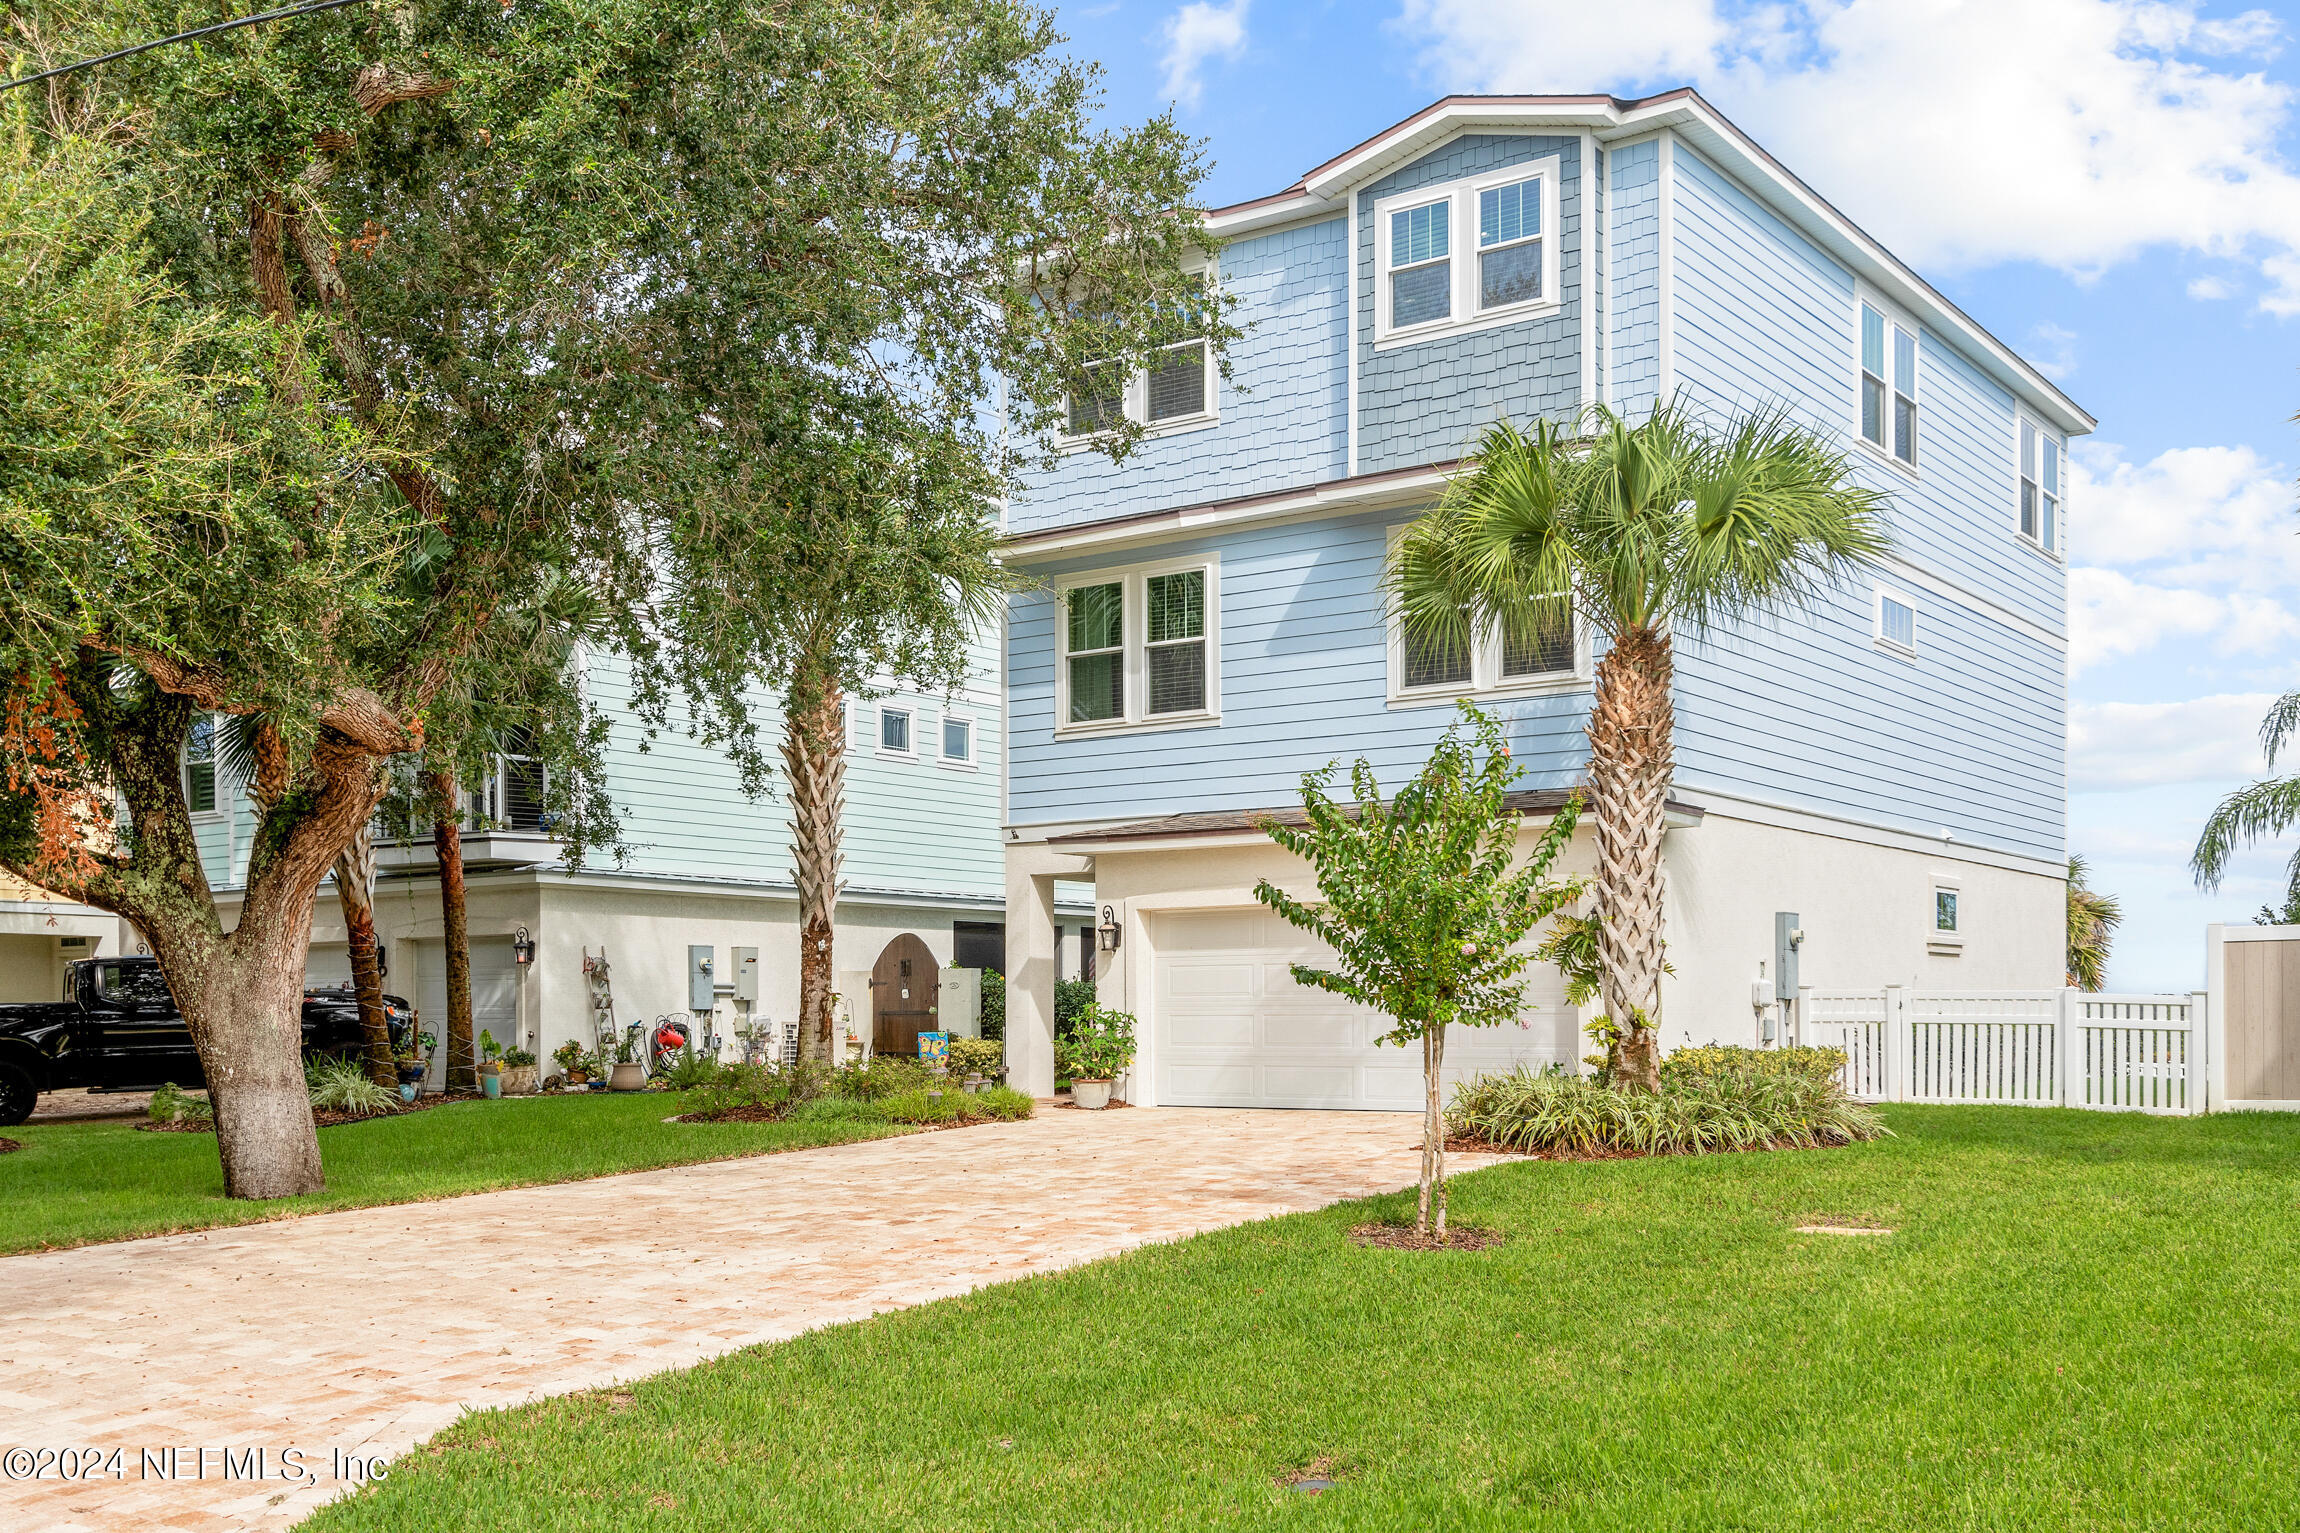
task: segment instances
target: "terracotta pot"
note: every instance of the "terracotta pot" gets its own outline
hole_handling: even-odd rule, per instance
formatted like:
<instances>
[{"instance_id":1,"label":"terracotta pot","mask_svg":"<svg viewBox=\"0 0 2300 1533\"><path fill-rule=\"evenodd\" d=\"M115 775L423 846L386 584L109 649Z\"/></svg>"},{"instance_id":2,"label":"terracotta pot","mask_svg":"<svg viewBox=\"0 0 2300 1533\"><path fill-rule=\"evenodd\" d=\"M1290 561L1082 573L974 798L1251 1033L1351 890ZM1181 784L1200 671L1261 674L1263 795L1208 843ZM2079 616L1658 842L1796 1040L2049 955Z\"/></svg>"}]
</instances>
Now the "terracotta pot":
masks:
<instances>
[{"instance_id":1,"label":"terracotta pot","mask_svg":"<svg viewBox=\"0 0 2300 1533\"><path fill-rule=\"evenodd\" d=\"M589 1078L587 1072L580 1070L570 1070L565 1074L568 1085L581 1085L587 1082Z\"/></svg>"},{"instance_id":2,"label":"terracotta pot","mask_svg":"<svg viewBox=\"0 0 2300 1533\"><path fill-rule=\"evenodd\" d=\"M1112 1092L1112 1082L1108 1080L1092 1081L1073 1079L1071 1086L1074 1101L1079 1108L1087 1110L1102 1110L1108 1106Z\"/></svg>"},{"instance_id":3,"label":"terracotta pot","mask_svg":"<svg viewBox=\"0 0 2300 1533\"><path fill-rule=\"evenodd\" d=\"M644 1080L642 1066L636 1062L618 1062L613 1066L609 1081L610 1090L617 1092L634 1092L642 1089Z\"/></svg>"}]
</instances>

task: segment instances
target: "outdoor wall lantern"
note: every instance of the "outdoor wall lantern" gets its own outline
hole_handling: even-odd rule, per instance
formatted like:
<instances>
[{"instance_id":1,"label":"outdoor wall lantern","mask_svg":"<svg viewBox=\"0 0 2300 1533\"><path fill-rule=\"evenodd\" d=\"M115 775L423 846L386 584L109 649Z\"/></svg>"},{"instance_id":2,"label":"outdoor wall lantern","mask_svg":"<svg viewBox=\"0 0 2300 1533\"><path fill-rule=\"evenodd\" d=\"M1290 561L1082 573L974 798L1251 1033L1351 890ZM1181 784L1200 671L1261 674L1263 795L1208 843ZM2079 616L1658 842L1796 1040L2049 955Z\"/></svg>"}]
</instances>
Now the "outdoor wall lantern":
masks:
<instances>
[{"instance_id":1,"label":"outdoor wall lantern","mask_svg":"<svg viewBox=\"0 0 2300 1533\"><path fill-rule=\"evenodd\" d=\"M1121 932L1112 906L1104 905L1101 914L1101 923L1097 929L1099 951L1107 953L1115 952L1120 948Z\"/></svg>"},{"instance_id":2,"label":"outdoor wall lantern","mask_svg":"<svg viewBox=\"0 0 2300 1533\"><path fill-rule=\"evenodd\" d=\"M516 963L522 968L531 965L535 957L536 945L528 928L522 925L515 932L512 943Z\"/></svg>"}]
</instances>

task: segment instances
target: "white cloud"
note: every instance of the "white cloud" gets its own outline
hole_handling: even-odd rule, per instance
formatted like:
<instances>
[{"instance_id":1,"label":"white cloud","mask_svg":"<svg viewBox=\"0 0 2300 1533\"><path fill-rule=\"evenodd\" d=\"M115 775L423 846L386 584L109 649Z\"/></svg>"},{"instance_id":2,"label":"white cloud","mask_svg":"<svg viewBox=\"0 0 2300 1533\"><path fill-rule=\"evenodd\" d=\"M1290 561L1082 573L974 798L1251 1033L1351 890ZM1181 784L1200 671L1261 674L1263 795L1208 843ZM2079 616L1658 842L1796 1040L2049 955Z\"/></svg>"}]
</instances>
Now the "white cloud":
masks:
<instances>
[{"instance_id":1,"label":"white cloud","mask_svg":"<svg viewBox=\"0 0 2300 1533\"><path fill-rule=\"evenodd\" d=\"M2031 327L2029 359L2043 374L2057 382L2065 380L2076 370L2075 345L2076 333L2048 321Z\"/></svg>"},{"instance_id":2,"label":"white cloud","mask_svg":"<svg viewBox=\"0 0 2300 1533\"><path fill-rule=\"evenodd\" d=\"M2254 776L2263 768L2257 730L2275 697L2264 693L2219 695L2172 703L2077 703L2072 706L2069 741L2071 790L2081 792L2193 783L2232 784Z\"/></svg>"},{"instance_id":3,"label":"white cloud","mask_svg":"<svg viewBox=\"0 0 2300 1533\"><path fill-rule=\"evenodd\" d=\"M2204 301L2224 300L2235 295L2235 287L2224 278L2216 276L2206 276L2194 279L2187 284L2187 294L2193 299Z\"/></svg>"},{"instance_id":4,"label":"white cloud","mask_svg":"<svg viewBox=\"0 0 2300 1533\"><path fill-rule=\"evenodd\" d=\"M2300 176L2279 145L2292 117L2293 92L2255 67L2282 39L2282 23L2262 10L2219 21L2201 18L2192 0L1788 0L1751 6L1716 0L1618 0L1595 8L1574 0L1404 0L1403 23L1423 40L1425 65L1446 89L1577 92L1693 83L1898 253L1922 267L1970 268L2028 258L2086 277L2157 245L2256 262L2276 286L2260 301L2270 313L2300 315Z\"/></svg>"},{"instance_id":5,"label":"white cloud","mask_svg":"<svg viewBox=\"0 0 2300 1533\"><path fill-rule=\"evenodd\" d=\"M1169 17L1165 25L1167 48L1162 60L1165 71L1164 93L1181 104L1194 107L1202 95L1201 69L1210 58L1234 59L1242 53L1247 41L1246 17L1250 0L1235 0L1223 7L1200 0L1191 0Z\"/></svg>"},{"instance_id":6,"label":"white cloud","mask_svg":"<svg viewBox=\"0 0 2300 1533\"><path fill-rule=\"evenodd\" d=\"M2171 449L2140 466L2125 461L2117 445L2084 443L2075 451L2070 496L2078 519L2075 553L2084 563L2129 568L2151 565L2184 584L2221 583L2254 592L2300 588L2300 524L2292 472L2244 446Z\"/></svg>"}]
</instances>

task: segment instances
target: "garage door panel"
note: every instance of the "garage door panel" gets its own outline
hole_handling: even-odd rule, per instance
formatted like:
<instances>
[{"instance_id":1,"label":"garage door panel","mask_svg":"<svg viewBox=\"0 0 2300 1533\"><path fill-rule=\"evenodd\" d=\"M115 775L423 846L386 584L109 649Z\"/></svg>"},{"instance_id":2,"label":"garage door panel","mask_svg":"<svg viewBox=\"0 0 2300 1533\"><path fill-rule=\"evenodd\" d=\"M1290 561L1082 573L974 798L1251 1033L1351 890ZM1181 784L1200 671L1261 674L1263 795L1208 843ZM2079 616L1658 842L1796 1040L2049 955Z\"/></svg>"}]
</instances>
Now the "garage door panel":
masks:
<instances>
[{"instance_id":1,"label":"garage door panel","mask_svg":"<svg viewBox=\"0 0 2300 1533\"><path fill-rule=\"evenodd\" d=\"M1331 951L1299 942L1299 933L1264 913L1226 911L1161 914L1153 922L1154 1045L1158 1100L1175 1105L1333 1107L1418 1111L1423 1101L1419 1048L1377 1044L1391 1020L1366 1007L1293 980L1291 964L1331 967ZM1484 1071L1575 1059L1579 1041L1573 1013L1563 1005L1559 977L1545 967L1530 976L1528 1027L1455 1029L1448 1035L1446 1087Z\"/></svg>"}]
</instances>

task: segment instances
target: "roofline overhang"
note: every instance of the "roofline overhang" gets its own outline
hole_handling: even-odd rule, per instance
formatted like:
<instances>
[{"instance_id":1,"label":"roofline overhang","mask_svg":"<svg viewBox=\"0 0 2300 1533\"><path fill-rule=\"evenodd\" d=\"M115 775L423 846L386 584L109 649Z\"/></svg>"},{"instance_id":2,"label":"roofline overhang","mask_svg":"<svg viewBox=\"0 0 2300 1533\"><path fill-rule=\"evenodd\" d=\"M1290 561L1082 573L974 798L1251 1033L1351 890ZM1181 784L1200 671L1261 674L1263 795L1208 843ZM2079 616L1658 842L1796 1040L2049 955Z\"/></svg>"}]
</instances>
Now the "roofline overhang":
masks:
<instances>
[{"instance_id":1,"label":"roofline overhang","mask_svg":"<svg viewBox=\"0 0 2300 1533\"><path fill-rule=\"evenodd\" d=\"M1448 96L1309 171L1293 186L1267 196L1207 211L1208 231L1226 238L1345 211L1355 189L1469 131L1553 129L1588 133L1604 144L1667 130L1680 134L1849 270L1928 326L1966 341L1986 373L2066 433L2089 434L2098 422L2058 387L1809 186L1689 86L1630 101L1608 95Z\"/></svg>"},{"instance_id":2,"label":"roofline overhang","mask_svg":"<svg viewBox=\"0 0 2300 1533\"><path fill-rule=\"evenodd\" d=\"M1011 535L1002 543L1002 557L1018 562L1122 548L1186 533L1224 529L1243 524L1266 525L1291 520L1311 520L1346 511L1370 511L1426 505L1442 492L1461 460L1372 473L1285 489L1113 517L1088 524L1064 526Z\"/></svg>"}]
</instances>

